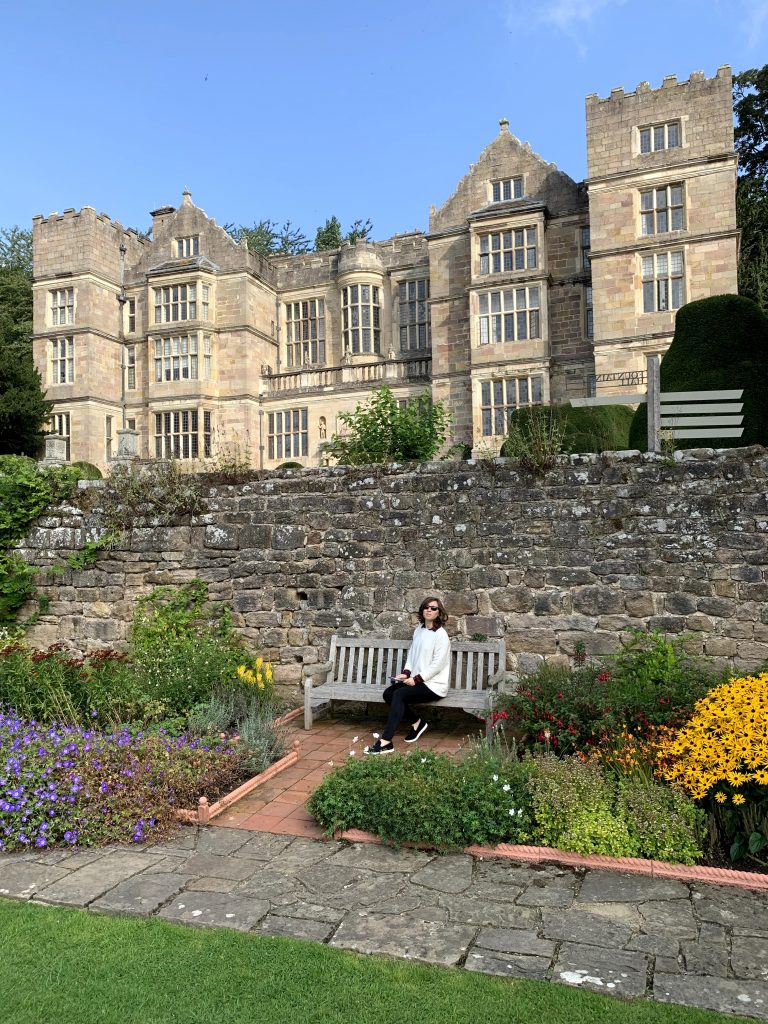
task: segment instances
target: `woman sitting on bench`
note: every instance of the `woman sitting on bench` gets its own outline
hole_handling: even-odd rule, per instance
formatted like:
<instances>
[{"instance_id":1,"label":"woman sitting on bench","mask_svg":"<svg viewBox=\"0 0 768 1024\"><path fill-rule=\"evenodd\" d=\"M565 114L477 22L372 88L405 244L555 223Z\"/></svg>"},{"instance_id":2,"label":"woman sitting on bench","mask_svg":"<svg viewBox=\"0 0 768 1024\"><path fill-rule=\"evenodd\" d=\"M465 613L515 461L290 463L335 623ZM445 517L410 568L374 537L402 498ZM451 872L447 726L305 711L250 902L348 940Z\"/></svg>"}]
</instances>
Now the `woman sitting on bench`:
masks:
<instances>
[{"instance_id":1,"label":"woman sitting on bench","mask_svg":"<svg viewBox=\"0 0 768 1024\"><path fill-rule=\"evenodd\" d=\"M412 743L419 739L428 727L428 723L421 717L416 718L411 706L439 700L448 694L450 670L450 640L444 627L449 617L441 601L434 596L423 600L418 611L419 624L415 630L403 671L383 693L383 698L389 706L389 715L381 737L367 750L367 754L386 754L394 751L393 738L396 730L406 713L411 721L411 727L405 738L405 743Z\"/></svg>"}]
</instances>

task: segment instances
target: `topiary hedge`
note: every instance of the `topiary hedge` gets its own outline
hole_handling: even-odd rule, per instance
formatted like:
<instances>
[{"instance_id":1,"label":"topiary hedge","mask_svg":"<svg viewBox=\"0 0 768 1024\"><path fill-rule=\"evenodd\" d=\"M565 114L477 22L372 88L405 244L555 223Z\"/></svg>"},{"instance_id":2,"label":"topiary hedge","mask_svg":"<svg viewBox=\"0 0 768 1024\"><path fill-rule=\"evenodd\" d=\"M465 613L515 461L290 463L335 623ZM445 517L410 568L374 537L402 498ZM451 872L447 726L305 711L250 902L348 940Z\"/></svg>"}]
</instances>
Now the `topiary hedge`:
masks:
<instances>
[{"instance_id":1,"label":"topiary hedge","mask_svg":"<svg viewBox=\"0 0 768 1024\"><path fill-rule=\"evenodd\" d=\"M516 410L510 421L524 426L535 415L544 415L548 418L555 418L562 435L562 451L566 453L600 453L606 451L619 451L629 448L629 432L634 413L630 406L606 406L575 408L568 404L560 406L542 407L526 407ZM501 456L509 458L513 455L506 440L500 451Z\"/></svg>"},{"instance_id":2,"label":"topiary hedge","mask_svg":"<svg viewBox=\"0 0 768 1024\"><path fill-rule=\"evenodd\" d=\"M743 389L743 435L739 437L675 439L675 447L680 449L701 447L728 448L755 444L768 445L768 318L753 300L737 295L719 295L689 303L677 312L673 342L661 361L660 380L662 392ZM630 447L647 451L647 408L641 404L634 416L630 432Z\"/></svg>"}]
</instances>

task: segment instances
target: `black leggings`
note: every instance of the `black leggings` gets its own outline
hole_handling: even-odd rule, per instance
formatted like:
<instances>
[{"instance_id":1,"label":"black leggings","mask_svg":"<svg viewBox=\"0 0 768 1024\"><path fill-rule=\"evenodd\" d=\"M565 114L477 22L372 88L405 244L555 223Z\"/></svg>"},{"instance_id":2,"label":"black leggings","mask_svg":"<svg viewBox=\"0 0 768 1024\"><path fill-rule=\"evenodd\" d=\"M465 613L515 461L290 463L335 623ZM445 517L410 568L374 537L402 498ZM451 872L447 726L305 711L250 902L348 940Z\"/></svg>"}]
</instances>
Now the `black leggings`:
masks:
<instances>
[{"instance_id":1,"label":"black leggings","mask_svg":"<svg viewBox=\"0 0 768 1024\"><path fill-rule=\"evenodd\" d=\"M389 715L382 734L382 740L391 741L407 710L411 725L419 719L408 706L413 705L441 700L425 683L409 685L403 682L396 682L389 686L383 693L383 699L389 706Z\"/></svg>"}]
</instances>

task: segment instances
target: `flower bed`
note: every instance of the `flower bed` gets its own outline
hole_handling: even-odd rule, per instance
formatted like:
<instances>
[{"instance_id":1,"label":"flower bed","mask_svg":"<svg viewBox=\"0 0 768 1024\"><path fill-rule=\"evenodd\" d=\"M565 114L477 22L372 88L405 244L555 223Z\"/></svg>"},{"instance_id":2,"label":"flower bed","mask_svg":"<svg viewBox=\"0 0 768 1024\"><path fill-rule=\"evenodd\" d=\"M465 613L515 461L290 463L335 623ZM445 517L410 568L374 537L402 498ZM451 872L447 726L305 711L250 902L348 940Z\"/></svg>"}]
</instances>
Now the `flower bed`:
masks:
<instances>
[{"instance_id":1,"label":"flower bed","mask_svg":"<svg viewBox=\"0 0 768 1024\"><path fill-rule=\"evenodd\" d=\"M138 842L167 835L175 825L175 810L193 803L202 793L210 802L231 793L234 786L252 775L250 752L244 745L224 740L169 736L161 730L156 734L132 733L126 728L108 734L80 726L43 726L10 713L0 713L0 851L57 845L90 846L113 842Z\"/></svg>"}]
</instances>

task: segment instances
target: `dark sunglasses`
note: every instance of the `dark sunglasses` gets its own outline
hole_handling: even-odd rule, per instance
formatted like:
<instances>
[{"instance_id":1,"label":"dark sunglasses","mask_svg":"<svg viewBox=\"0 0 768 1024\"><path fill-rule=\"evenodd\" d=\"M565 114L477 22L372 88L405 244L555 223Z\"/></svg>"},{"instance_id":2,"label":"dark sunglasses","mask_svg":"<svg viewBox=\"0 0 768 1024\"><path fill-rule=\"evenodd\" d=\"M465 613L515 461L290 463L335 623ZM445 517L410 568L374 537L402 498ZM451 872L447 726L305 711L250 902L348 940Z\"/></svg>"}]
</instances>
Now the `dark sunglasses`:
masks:
<instances>
[{"instance_id":1,"label":"dark sunglasses","mask_svg":"<svg viewBox=\"0 0 768 1024\"><path fill-rule=\"evenodd\" d=\"M435 606L429 605L430 606L425 606L424 610L437 611L439 611L439 606Z\"/></svg>"}]
</instances>

